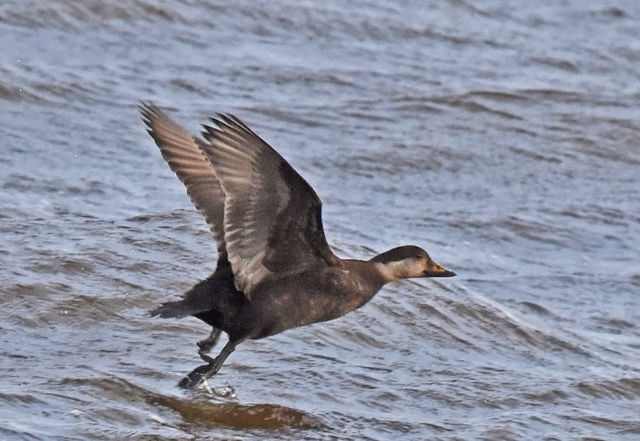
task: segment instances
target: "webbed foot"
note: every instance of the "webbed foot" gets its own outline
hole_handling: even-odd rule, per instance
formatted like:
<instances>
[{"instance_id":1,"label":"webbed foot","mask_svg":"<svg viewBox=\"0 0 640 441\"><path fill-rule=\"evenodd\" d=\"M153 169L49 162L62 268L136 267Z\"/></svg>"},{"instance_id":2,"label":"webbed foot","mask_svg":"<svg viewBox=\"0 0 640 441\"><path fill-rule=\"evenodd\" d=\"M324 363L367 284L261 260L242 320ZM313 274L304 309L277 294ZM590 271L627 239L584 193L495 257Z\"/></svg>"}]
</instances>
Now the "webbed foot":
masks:
<instances>
[{"instance_id":1,"label":"webbed foot","mask_svg":"<svg viewBox=\"0 0 640 441\"><path fill-rule=\"evenodd\" d=\"M195 389L201 385L210 377L216 374L219 370L228 356L234 351L237 343L230 340L223 348L216 358L214 359L207 355L204 356L209 360L211 360L208 364L199 366L186 375L178 384L179 387L191 389ZM203 354L199 355L204 359Z\"/></svg>"},{"instance_id":2,"label":"webbed foot","mask_svg":"<svg viewBox=\"0 0 640 441\"><path fill-rule=\"evenodd\" d=\"M208 355L208 354L215 345L222 331L217 328L213 328L209 336L205 339L197 342L199 349L198 353L201 358L206 362L210 364L214 363L214 359Z\"/></svg>"},{"instance_id":3,"label":"webbed foot","mask_svg":"<svg viewBox=\"0 0 640 441\"><path fill-rule=\"evenodd\" d=\"M180 380L178 384L179 387L187 389L196 389L210 376L205 376L207 372L211 369L212 364L204 364L206 365L201 365L196 368Z\"/></svg>"}]
</instances>

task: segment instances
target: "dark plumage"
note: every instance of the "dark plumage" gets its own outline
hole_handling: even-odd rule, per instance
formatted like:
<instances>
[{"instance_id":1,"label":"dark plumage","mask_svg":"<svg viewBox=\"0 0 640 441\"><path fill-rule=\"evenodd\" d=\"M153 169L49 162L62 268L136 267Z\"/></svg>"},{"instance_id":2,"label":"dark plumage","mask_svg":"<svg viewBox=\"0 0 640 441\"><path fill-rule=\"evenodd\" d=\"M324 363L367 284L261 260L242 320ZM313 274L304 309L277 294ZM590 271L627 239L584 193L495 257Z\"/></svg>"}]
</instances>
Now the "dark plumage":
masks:
<instances>
[{"instance_id":1,"label":"dark plumage","mask_svg":"<svg viewBox=\"0 0 640 441\"><path fill-rule=\"evenodd\" d=\"M227 357L242 341L270 336L291 328L337 318L362 306L387 282L412 277L447 277L455 275L433 261L424 250L415 246L398 247L381 254L368 261L341 259L335 256L326 241L321 218L321 202L312 188L279 154L235 116L227 114L212 118L213 126L204 126L204 141L192 136L151 103L142 103L140 109L143 119L166 161L186 187L192 202L203 213L216 239L219 254L216 270L209 278L197 284L178 301L165 303L151 313L163 318L193 315L213 327L211 335L199 343L199 354L208 364L196 368L179 383L185 387L195 387L219 370ZM215 359L207 355L223 330L230 339Z\"/></svg>"}]
</instances>

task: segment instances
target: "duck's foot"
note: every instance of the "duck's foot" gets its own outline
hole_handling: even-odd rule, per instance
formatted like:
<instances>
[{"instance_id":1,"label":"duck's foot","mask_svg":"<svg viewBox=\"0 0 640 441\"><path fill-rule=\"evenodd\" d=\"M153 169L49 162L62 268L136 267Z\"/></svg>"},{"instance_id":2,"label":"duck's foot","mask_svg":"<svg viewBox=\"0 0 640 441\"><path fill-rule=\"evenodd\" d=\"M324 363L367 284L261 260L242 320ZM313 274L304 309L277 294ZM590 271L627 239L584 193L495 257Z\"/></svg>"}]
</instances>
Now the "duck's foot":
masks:
<instances>
[{"instance_id":1,"label":"duck's foot","mask_svg":"<svg viewBox=\"0 0 640 441\"><path fill-rule=\"evenodd\" d=\"M222 331L219 329L214 327L211 332L209 336L205 339L197 342L199 349L198 353L203 360L208 363L212 365L214 359L207 354L209 353L216 343Z\"/></svg>"},{"instance_id":2,"label":"duck's foot","mask_svg":"<svg viewBox=\"0 0 640 441\"><path fill-rule=\"evenodd\" d=\"M199 366L186 375L178 384L179 387L191 389L196 389L209 378L217 373L228 356L235 350L236 342L228 341L221 351L218 356L214 359L207 355L205 355L209 362L208 364Z\"/></svg>"},{"instance_id":3,"label":"duck's foot","mask_svg":"<svg viewBox=\"0 0 640 441\"><path fill-rule=\"evenodd\" d=\"M187 389L196 389L202 384L203 384L207 377L203 376L211 369L211 364L204 364L206 365L201 365L196 368L180 380L178 384L179 387Z\"/></svg>"}]
</instances>

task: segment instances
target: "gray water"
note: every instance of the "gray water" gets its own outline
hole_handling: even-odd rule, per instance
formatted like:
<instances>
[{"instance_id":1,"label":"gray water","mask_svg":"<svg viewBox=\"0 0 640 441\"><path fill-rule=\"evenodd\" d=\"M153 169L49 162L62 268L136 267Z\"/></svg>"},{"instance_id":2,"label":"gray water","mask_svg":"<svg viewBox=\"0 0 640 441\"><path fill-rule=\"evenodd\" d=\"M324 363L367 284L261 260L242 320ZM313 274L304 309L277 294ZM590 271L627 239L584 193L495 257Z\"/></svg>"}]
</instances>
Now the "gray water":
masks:
<instances>
[{"instance_id":1,"label":"gray water","mask_svg":"<svg viewBox=\"0 0 640 441\"><path fill-rule=\"evenodd\" d=\"M382 440L638 440L640 436L640 7L636 1L500 2L438 1L372 2L144 0L4 0L0 12L0 440L357 439ZM182 293L215 266L215 245L202 218L148 136L135 107L140 99L153 100L193 132L215 111L234 112L276 148L312 184L324 202L323 214L328 240L341 257L368 258L375 252L408 242L423 246L436 260L459 274L453 279L407 281L387 286L365 307L341 319L242 344L210 383L211 391L186 392L175 387L182 375L200 364L194 343L209 333L197 319L163 320L148 317L147 310Z\"/></svg>"}]
</instances>

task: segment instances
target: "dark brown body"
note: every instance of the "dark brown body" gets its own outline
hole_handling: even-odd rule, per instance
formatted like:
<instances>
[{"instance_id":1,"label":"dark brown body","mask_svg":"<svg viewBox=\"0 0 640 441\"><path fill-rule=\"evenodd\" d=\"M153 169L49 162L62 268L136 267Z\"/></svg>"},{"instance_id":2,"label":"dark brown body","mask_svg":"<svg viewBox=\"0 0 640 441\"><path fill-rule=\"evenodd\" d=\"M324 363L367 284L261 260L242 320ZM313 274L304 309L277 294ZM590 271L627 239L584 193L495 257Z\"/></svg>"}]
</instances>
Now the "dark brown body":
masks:
<instances>
[{"instance_id":1,"label":"dark brown body","mask_svg":"<svg viewBox=\"0 0 640 441\"><path fill-rule=\"evenodd\" d=\"M313 268L304 272L275 280L267 279L258 286L254 297L250 301L235 288L233 274L229 265L223 262L212 276L193 287L181 301L167 303L154 312L165 317L174 316L193 315L213 327L226 332L231 340L238 341L263 338L293 328L340 317L364 305L386 282L372 263L354 260L343 260L338 267Z\"/></svg>"}]
</instances>

